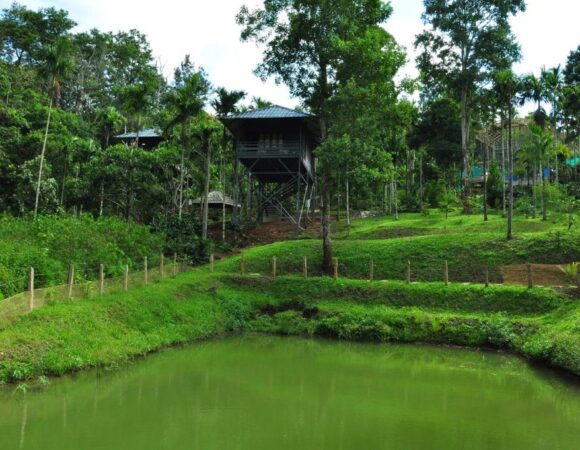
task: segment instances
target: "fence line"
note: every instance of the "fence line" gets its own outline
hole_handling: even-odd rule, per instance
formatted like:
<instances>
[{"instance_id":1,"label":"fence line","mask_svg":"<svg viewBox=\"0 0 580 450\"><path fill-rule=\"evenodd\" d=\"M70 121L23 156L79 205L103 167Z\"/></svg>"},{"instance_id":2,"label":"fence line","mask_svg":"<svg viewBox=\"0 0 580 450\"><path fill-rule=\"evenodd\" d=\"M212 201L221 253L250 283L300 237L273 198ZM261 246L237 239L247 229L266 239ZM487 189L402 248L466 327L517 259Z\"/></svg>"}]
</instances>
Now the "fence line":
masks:
<instances>
[{"instance_id":1,"label":"fence line","mask_svg":"<svg viewBox=\"0 0 580 450\"><path fill-rule=\"evenodd\" d=\"M65 284L40 288L35 288L35 281L38 276L35 272L33 267L29 268L27 278L28 282L26 291L11 296L0 300L0 329L20 316L51 303L70 301L92 298L116 292L122 292L159 282L167 277L164 260L160 259L158 268L147 268L147 258L144 257L144 270L130 272L128 264L125 264L122 276L107 278L105 274L105 266L101 263L98 268L98 279L94 280L75 282L75 265L70 264ZM174 255L171 265L171 275L175 276L179 273L189 271L192 267L177 259L177 255Z\"/></svg>"},{"instance_id":2,"label":"fence line","mask_svg":"<svg viewBox=\"0 0 580 450\"><path fill-rule=\"evenodd\" d=\"M376 272L377 266L373 259L368 259L367 272L363 268L361 273L360 260L355 265L357 269L349 271L346 260L333 257L330 276L335 279L343 277L357 279L365 279L371 282L378 280L399 280L408 284L414 282L441 282L445 286L449 286L451 282L467 284L481 284L487 287L491 284L490 277L490 268L488 264L482 264L477 270L463 271L463 277L452 281L450 275L450 265L447 259L437 264L412 266L412 260L407 260L403 266L398 277L379 277ZM564 269L564 264L558 265L533 264L528 262L524 264L517 264L495 267L494 276L495 284L512 285L523 285L529 288L538 287L580 287L580 272L572 276L568 275ZM259 258L259 272L271 273L271 277L275 278L283 273L287 275L301 275L305 279L313 275L323 275L318 271L311 272L308 256L302 256L287 262L287 270L280 270L280 260L277 255L272 255L270 262L270 268L264 267L264 262ZM245 276L252 271L252 260L242 253L239 259L239 274Z\"/></svg>"}]
</instances>

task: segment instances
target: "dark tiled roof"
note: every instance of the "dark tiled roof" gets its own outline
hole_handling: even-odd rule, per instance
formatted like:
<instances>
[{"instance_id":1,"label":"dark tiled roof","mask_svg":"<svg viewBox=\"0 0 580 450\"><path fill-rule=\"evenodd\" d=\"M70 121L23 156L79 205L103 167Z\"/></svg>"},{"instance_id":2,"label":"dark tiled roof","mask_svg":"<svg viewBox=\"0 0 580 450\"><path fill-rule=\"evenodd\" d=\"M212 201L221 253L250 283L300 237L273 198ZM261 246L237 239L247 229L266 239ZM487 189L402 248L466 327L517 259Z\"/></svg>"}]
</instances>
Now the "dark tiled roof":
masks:
<instances>
[{"instance_id":1,"label":"dark tiled roof","mask_svg":"<svg viewBox=\"0 0 580 450\"><path fill-rule=\"evenodd\" d=\"M312 117L312 115L276 105L274 105L267 107L225 117L225 119L274 119L299 118L307 118Z\"/></svg>"},{"instance_id":2,"label":"dark tiled roof","mask_svg":"<svg viewBox=\"0 0 580 450\"><path fill-rule=\"evenodd\" d=\"M161 138L161 135L157 133L155 129L145 129L140 131L139 132L139 138ZM137 137L137 133L135 132L130 132L115 136L115 138L120 139L136 139Z\"/></svg>"}]
</instances>

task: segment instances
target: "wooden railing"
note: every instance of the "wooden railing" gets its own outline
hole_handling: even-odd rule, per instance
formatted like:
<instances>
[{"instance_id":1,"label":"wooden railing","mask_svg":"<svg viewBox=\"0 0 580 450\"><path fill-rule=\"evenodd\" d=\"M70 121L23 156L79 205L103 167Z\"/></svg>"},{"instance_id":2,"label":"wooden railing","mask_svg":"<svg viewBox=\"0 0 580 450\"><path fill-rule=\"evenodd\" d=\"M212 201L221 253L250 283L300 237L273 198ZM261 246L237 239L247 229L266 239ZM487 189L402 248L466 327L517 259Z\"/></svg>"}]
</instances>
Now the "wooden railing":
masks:
<instances>
[{"instance_id":1,"label":"wooden railing","mask_svg":"<svg viewBox=\"0 0 580 450\"><path fill-rule=\"evenodd\" d=\"M298 156L300 152L300 140L261 140L259 141L242 141L238 142L237 149L239 155L242 156L257 156L256 157L272 155L285 155Z\"/></svg>"}]
</instances>

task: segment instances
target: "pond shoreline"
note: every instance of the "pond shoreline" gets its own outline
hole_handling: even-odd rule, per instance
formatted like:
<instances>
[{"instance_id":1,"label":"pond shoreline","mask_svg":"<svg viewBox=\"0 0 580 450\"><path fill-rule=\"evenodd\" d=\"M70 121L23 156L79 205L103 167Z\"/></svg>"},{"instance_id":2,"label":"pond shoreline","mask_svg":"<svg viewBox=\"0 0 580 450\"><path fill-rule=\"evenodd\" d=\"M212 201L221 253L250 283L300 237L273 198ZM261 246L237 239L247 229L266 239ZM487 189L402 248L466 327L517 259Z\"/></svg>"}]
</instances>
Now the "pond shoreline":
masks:
<instances>
[{"instance_id":1,"label":"pond shoreline","mask_svg":"<svg viewBox=\"0 0 580 450\"><path fill-rule=\"evenodd\" d=\"M54 304L25 316L0 332L0 384L32 384L41 376L56 376L93 368L114 367L169 347L176 347L207 339L245 332L317 337L359 342L406 343L498 350L522 357L536 365L558 369L563 375L578 379L580 366L576 358L580 355L580 344L574 334L560 334L558 327L564 314L570 314L570 321L575 319L576 304L544 291L534 290L541 313L529 312L529 304L522 303L526 315L511 315L492 311L478 312L472 287L460 286L444 291L438 286L423 284L407 286L401 284L393 285L403 306L392 305L394 289L382 283L376 286L350 280L341 280L339 284L330 280L286 277L276 280L245 280L232 276L208 276L199 270L142 290L78 302ZM405 294L417 299L429 297L430 293L436 298L447 297L448 309L436 310L428 307L429 300L420 300L427 305L421 308L405 306ZM487 290L488 300L500 305L522 295L517 288L498 288ZM349 297L357 294L363 285L366 293L358 299ZM298 292L317 297L307 302Z\"/></svg>"}]
</instances>

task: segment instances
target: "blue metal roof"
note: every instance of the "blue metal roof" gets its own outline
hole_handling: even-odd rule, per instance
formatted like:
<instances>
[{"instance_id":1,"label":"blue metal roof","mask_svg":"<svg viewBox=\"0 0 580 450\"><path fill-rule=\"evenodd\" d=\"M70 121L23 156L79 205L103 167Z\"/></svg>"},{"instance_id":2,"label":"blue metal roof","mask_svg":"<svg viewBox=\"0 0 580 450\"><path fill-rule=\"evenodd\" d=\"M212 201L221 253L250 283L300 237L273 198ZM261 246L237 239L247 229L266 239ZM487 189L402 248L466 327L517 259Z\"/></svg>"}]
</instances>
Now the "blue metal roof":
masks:
<instances>
[{"instance_id":1,"label":"blue metal roof","mask_svg":"<svg viewBox=\"0 0 580 450\"><path fill-rule=\"evenodd\" d=\"M155 129L145 129L140 131L139 132L139 138L161 138L161 135L157 133ZM120 139L136 139L137 137L137 133L135 132L130 132L115 136L115 138Z\"/></svg>"},{"instance_id":2,"label":"blue metal roof","mask_svg":"<svg viewBox=\"0 0 580 450\"><path fill-rule=\"evenodd\" d=\"M264 108L245 112L226 117L224 118L229 120L234 119L277 119L300 118L305 118L314 117L310 114L301 112L280 106L276 105L272 105Z\"/></svg>"}]
</instances>

